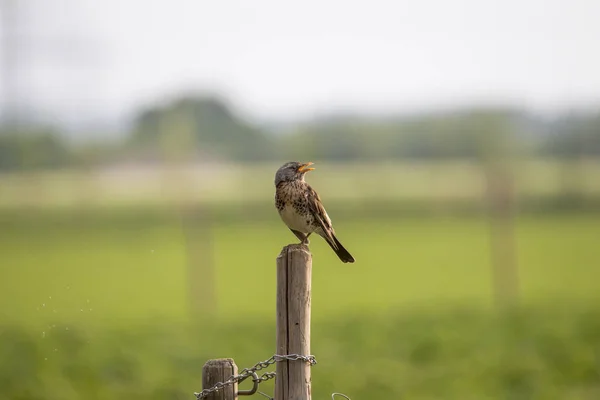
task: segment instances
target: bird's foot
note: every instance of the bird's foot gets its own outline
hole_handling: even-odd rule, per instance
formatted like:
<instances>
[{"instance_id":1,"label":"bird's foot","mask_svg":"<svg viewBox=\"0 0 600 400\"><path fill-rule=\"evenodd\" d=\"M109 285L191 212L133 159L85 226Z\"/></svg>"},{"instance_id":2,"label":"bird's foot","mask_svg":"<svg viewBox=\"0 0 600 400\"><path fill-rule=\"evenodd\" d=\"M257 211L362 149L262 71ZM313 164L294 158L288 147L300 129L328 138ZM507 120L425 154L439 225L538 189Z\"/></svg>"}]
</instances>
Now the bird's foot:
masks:
<instances>
[{"instance_id":1,"label":"bird's foot","mask_svg":"<svg viewBox=\"0 0 600 400\"><path fill-rule=\"evenodd\" d=\"M310 240L307 238L303 240L299 243L302 245L306 245L307 247L310 243Z\"/></svg>"}]
</instances>

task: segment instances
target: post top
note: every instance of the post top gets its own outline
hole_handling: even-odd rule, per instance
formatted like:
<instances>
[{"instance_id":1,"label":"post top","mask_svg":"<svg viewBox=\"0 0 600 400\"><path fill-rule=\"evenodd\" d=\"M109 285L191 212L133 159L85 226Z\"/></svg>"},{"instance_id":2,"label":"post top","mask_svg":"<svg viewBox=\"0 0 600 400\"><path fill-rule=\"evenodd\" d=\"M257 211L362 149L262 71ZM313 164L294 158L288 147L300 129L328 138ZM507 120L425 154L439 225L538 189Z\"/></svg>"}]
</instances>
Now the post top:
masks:
<instances>
[{"instance_id":1,"label":"post top","mask_svg":"<svg viewBox=\"0 0 600 400\"><path fill-rule=\"evenodd\" d=\"M284 257L289 253L303 253L308 256L311 257L312 255L308 246L303 244L299 244L298 243L294 244L289 244L283 247L280 253L277 258L279 259L280 258Z\"/></svg>"},{"instance_id":2,"label":"post top","mask_svg":"<svg viewBox=\"0 0 600 400\"><path fill-rule=\"evenodd\" d=\"M207 360L204 366L206 367L210 367L216 365L221 365L227 363L232 364L230 365L235 365L235 363L233 359L231 358L219 358L217 359L213 359Z\"/></svg>"}]
</instances>

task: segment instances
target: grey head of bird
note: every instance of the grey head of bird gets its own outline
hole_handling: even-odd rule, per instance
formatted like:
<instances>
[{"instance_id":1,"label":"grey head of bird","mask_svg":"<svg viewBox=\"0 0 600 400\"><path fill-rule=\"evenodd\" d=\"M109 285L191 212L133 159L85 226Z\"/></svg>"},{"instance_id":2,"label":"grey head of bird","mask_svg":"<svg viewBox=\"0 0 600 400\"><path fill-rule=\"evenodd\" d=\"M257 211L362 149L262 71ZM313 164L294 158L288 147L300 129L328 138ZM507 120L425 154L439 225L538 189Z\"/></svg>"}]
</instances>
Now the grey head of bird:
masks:
<instances>
[{"instance_id":1,"label":"grey head of bird","mask_svg":"<svg viewBox=\"0 0 600 400\"><path fill-rule=\"evenodd\" d=\"M292 162L288 162L281 166L277 171L275 175L275 186L278 186L280 183L299 180L303 181L306 172L314 170L314 168L309 167L314 164L312 162L304 163L293 161Z\"/></svg>"}]
</instances>

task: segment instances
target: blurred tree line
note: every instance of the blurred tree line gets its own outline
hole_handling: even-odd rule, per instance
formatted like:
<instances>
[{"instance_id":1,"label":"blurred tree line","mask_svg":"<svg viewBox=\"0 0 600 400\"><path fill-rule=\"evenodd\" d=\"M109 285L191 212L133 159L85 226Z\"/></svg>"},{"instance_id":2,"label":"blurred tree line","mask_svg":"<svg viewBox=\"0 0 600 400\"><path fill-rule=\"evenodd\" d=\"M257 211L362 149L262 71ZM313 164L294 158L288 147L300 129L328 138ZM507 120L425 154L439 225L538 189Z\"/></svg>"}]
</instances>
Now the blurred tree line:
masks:
<instances>
[{"instance_id":1,"label":"blurred tree line","mask_svg":"<svg viewBox=\"0 0 600 400\"><path fill-rule=\"evenodd\" d=\"M34 128L20 129L4 127L0 133L0 170L55 168L73 163L73 155L67 145L56 132L48 129Z\"/></svg>"},{"instance_id":2,"label":"blurred tree line","mask_svg":"<svg viewBox=\"0 0 600 400\"><path fill-rule=\"evenodd\" d=\"M165 105L157 105L140 111L135 118L130 131L120 143L95 142L76 146L66 141L59 131L34 127L0 127L0 170L55 168L70 166L89 166L124 161L160 162L174 157L178 159L246 162L300 158L338 161L366 160L433 159L488 159L491 153L510 151L523 154L574 159L591 156L600 158L600 112L560 115L553 118L536 117L520 110L508 109L468 109L442 113L433 113L401 117L363 117L355 115L332 116L287 125L272 132L239 116L231 106L217 96L182 97Z\"/></svg>"}]
</instances>

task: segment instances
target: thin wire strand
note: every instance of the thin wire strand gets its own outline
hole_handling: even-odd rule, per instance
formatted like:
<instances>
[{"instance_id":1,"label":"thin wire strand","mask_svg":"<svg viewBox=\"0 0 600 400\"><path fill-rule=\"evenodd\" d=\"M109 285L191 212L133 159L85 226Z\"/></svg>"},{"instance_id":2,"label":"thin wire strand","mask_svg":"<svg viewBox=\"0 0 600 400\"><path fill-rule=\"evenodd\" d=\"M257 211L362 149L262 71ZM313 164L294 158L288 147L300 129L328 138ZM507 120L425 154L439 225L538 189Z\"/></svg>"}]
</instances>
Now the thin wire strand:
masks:
<instances>
[{"instance_id":1,"label":"thin wire strand","mask_svg":"<svg viewBox=\"0 0 600 400\"><path fill-rule=\"evenodd\" d=\"M348 400L351 400L350 397L347 396L341 393L333 393L332 396L332 400L335 400L335 396L341 396Z\"/></svg>"}]
</instances>

